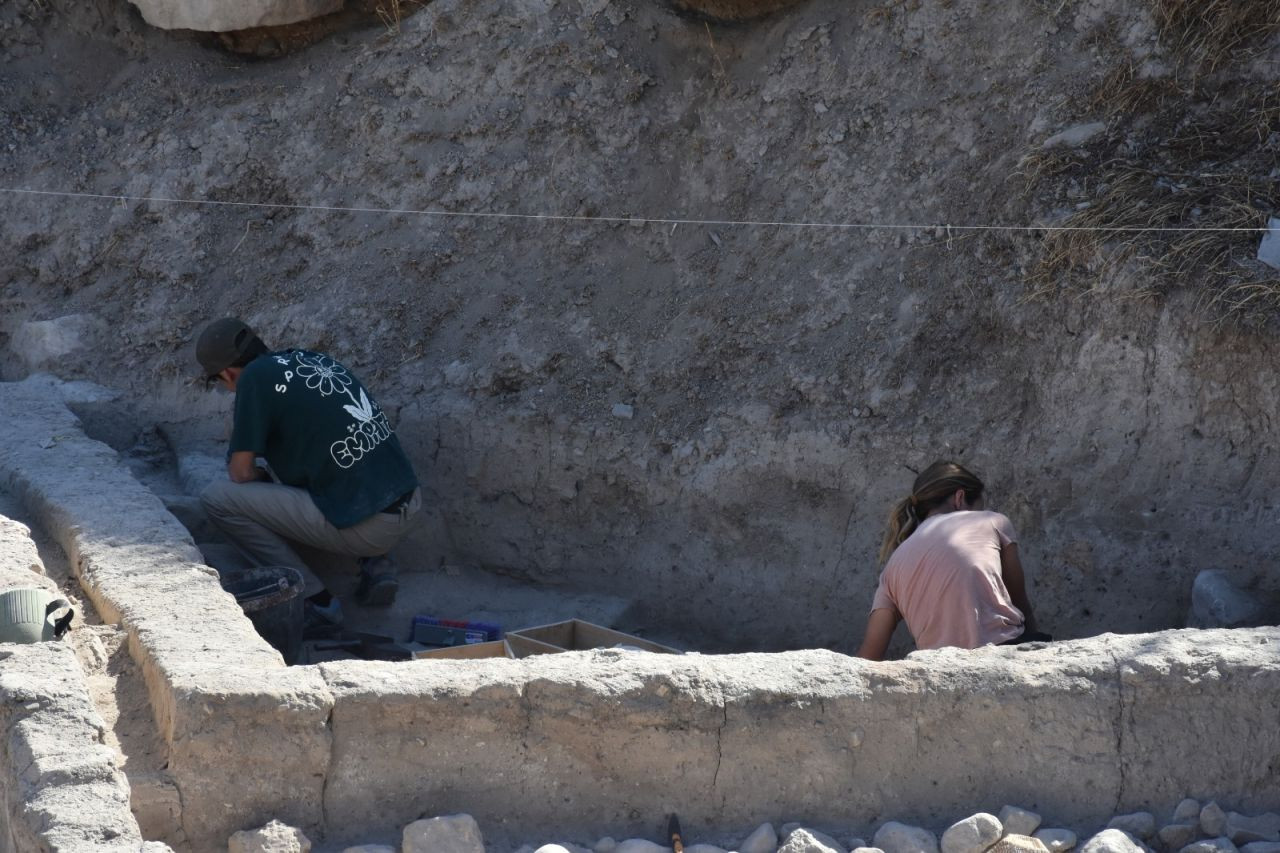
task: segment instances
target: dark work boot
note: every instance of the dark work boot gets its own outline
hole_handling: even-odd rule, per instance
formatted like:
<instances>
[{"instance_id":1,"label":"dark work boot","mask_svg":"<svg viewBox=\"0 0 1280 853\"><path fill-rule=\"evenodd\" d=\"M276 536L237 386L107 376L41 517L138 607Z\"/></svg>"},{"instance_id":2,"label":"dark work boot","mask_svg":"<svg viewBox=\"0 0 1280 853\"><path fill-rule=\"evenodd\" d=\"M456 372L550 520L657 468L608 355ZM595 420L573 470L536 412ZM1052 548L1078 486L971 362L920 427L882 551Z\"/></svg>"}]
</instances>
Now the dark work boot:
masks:
<instances>
[{"instance_id":1,"label":"dark work boot","mask_svg":"<svg viewBox=\"0 0 1280 853\"><path fill-rule=\"evenodd\" d=\"M384 607L391 605L395 600L398 590L398 583L395 563L389 555L375 556L358 560L361 566L358 584L355 591L355 599L360 605Z\"/></svg>"}]
</instances>

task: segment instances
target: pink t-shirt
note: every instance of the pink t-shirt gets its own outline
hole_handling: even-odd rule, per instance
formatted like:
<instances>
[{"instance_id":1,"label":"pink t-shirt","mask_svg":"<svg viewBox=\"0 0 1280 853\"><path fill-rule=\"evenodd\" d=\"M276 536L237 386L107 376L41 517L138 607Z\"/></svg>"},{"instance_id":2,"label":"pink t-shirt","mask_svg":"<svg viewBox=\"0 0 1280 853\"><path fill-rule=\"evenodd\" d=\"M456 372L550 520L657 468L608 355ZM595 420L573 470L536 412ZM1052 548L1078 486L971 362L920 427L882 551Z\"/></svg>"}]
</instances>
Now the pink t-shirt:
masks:
<instances>
[{"instance_id":1,"label":"pink t-shirt","mask_svg":"<svg viewBox=\"0 0 1280 853\"><path fill-rule=\"evenodd\" d=\"M971 648L1008 641L1022 634L1025 616L1014 606L1002 578L1000 548L1017 541L1010 520L1002 514L985 511L954 511L928 518L899 545L885 565L871 609L894 608L902 615L920 650L952 646Z\"/></svg>"}]
</instances>

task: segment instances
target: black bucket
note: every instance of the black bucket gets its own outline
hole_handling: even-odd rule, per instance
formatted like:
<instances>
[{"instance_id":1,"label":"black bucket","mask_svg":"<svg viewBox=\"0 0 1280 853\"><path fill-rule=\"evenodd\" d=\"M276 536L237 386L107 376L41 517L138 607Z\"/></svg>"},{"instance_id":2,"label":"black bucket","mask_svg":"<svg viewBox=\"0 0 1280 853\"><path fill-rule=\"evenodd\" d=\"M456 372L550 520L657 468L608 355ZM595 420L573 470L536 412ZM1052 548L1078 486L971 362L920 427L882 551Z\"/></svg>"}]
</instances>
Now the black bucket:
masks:
<instances>
[{"instance_id":1,"label":"black bucket","mask_svg":"<svg viewBox=\"0 0 1280 853\"><path fill-rule=\"evenodd\" d=\"M294 665L300 653L303 635L304 616L303 581L300 573L293 568L273 566L220 572L220 581L223 589L232 594L261 636L281 653L286 664Z\"/></svg>"}]
</instances>

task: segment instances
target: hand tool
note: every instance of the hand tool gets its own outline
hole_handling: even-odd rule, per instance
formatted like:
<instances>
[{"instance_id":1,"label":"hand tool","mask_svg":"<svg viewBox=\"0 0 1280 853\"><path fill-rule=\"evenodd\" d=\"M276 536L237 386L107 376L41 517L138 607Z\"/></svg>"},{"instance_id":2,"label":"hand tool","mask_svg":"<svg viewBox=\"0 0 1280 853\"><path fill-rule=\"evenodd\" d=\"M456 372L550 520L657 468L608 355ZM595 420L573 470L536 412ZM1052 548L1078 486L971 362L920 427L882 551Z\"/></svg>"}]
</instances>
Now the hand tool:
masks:
<instances>
[{"instance_id":1,"label":"hand tool","mask_svg":"<svg viewBox=\"0 0 1280 853\"><path fill-rule=\"evenodd\" d=\"M668 829L668 833L674 853L683 853L684 849L679 823L677 815L673 813L670 817Z\"/></svg>"}]
</instances>

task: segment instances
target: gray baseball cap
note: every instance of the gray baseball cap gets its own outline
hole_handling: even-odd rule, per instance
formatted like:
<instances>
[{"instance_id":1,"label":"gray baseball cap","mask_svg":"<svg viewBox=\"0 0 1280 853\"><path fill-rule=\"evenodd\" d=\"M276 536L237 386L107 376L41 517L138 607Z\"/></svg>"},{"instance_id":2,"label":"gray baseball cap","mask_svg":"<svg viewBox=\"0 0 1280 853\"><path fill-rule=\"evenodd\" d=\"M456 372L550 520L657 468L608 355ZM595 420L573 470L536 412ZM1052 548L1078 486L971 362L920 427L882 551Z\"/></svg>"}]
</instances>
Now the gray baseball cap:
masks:
<instances>
[{"instance_id":1,"label":"gray baseball cap","mask_svg":"<svg viewBox=\"0 0 1280 853\"><path fill-rule=\"evenodd\" d=\"M256 335L248 325L236 318L224 318L209 323L200 334L196 346L196 358L203 369L206 377L214 377L223 370L231 366L244 355L250 343L256 339Z\"/></svg>"}]
</instances>

